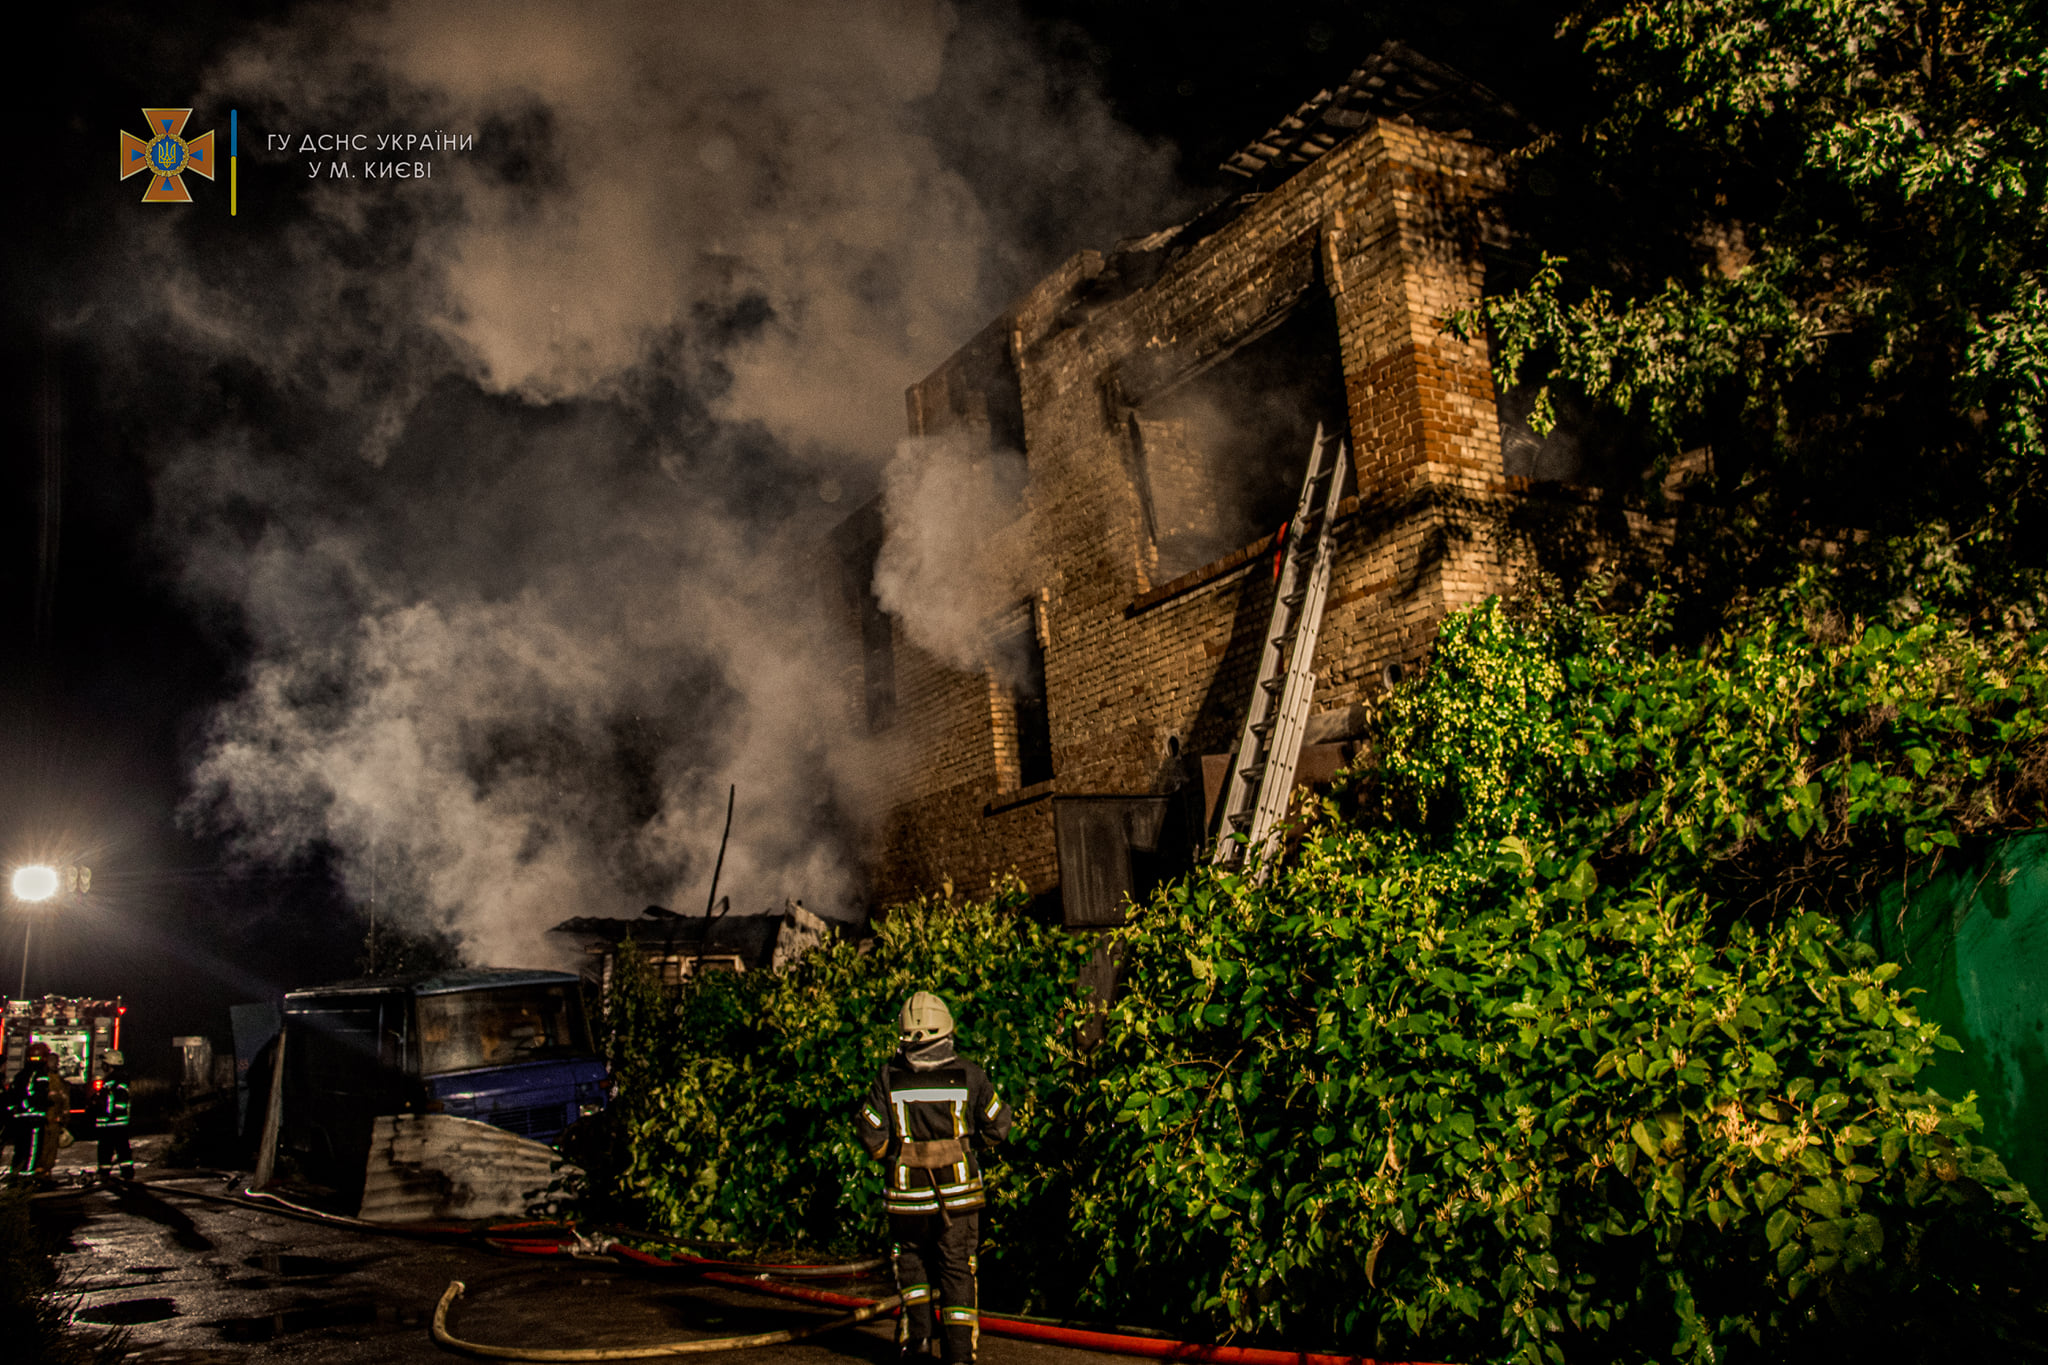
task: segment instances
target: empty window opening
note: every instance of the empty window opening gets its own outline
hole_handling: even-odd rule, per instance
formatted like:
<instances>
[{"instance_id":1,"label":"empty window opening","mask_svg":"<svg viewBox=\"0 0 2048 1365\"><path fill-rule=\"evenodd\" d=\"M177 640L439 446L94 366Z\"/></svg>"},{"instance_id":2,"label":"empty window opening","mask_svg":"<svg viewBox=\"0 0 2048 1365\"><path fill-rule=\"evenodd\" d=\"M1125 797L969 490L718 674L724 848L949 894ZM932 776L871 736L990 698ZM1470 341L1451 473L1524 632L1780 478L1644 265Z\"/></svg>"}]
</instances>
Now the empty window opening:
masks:
<instances>
[{"instance_id":1,"label":"empty window opening","mask_svg":"<svg viewBox=\"0 0 2048 1365\"><path fill-rule=\"evenodd\" d=\"M1027 449L1020 379L1016 366L1006 347L1000 363L989 377L983 391L991 448L1022 453Z\"/></svg>"},{"instance_id":2,"label":"empty window opening","mask_svg":"<svg viewBox=\"0 0 2048 1365\"><path fill-rule=\"evenodd\" d=\"M1023 453L1026 449L1020 375L1010 350L1010 334L1007 325L999 320L969 342L941 369L911 390L913 433L928 436L966 430L981 431L990 449Z\"/></svg>"},{"instance_id":3,"label":"empty window opening","mask_svg":"<svg viewBox=\"0 0 2048 1365\"><path fill-rule=\"evenodd\" d=\"M869 587L863 593L861 603L861 627L865 710L870 729L877 731L888 728L894 722L896 711L896 693L893 642L893 623Z\"/></svg>"},{"instance_id":4,"label":"empty window opening","mask_svg":"<svg viewBox=\"0 0 2048 1365\"><path fill-rule=\"evenodd\" d=\"M1054 775L1047 697L1045 655L1038 611L1034 603L1026 602L995 635L992 664L998 686L1006 693L1008 717L1013 727L1017 786L1026 787L1052 779Z\"/></svg>"},{"instance_id":5,"label":"empty window opening","mask_svg":"<svg viewBox=\"0 0 2048 1365\"><path fill-rule=\"evenodd\" d=\"M1279 324L1179 386L1140 408L1132 419L1145 473L1147 509L1156 548L1155 579L1162 582L1211 562L1277 530L1294 512L1317 424L1332 436L1348 436L1347 408L1334 306L1326 293L1314 289Z\"/></svg>"}]
</instances>

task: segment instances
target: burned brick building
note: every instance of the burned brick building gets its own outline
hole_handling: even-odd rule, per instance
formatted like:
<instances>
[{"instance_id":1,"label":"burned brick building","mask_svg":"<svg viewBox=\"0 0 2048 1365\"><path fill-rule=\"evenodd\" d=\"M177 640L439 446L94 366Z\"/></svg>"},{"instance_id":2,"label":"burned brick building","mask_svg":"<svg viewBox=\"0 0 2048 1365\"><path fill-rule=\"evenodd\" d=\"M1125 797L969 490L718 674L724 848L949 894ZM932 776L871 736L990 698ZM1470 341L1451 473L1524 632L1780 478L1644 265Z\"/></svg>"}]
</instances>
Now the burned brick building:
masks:
<instances>
[{"instance_id":1,"label":"burned brick building","mask_svg":"<svg viewBox=\"0 0 2048 1365\"><path fill-rule=\"evenodd\" d=\"M1457 75L1392 45L1225 164L1249 183L1194 220L1103 254L1086 250L1063 263L906 395L911 436L949 435L1024 453L1028 529L1013 607L987 623L991 667L962 672L905 641L869 588L884 517L872 504L840 528L846 611L861 655L846 666L851 726L871 733L884 821L866 855L874 902L883 905L945 882L973 891L1012 866L1072 924L1114 922L1122 895L1192 854L1242 717L1271 603L1276 531L1293 510L1316 425L1348 435L1356 487L1340 508L1333 574L1315 656L1317 683L1302 776L1327 776L1344 756L1360 704L1423 660L1442 617L1512 586L1521 561L1511 527L1544 454L1522 426L1506 423L1521 469L1503 463L1503 421L1484 340L1459 340L1444 319L1479 301L1505 156L1532 136L1509 108Z\"/></svg>"}]
</instances>

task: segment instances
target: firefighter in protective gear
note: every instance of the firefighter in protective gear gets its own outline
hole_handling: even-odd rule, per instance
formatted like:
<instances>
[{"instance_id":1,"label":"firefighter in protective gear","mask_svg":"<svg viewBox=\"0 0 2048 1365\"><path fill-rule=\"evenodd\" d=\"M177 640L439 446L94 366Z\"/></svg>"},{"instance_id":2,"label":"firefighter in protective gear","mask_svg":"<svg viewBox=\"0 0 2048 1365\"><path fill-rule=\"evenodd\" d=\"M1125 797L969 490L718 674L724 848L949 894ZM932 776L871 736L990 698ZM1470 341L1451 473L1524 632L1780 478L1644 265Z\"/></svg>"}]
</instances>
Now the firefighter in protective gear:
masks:
<instances>
[{"instance_id":1,"label":"firefighter in protective gear","mask_svg":"<svg viewBox=\"0 0 2048 1365\"><path fill-rule=\"evenodd\" d=\"M122 1052L115 1050L107 1053L107 1068L98 1099L96 1115L98 1138L97 1169L101 1180L110 1178L114 1165L119 1162L123 1179L133 1180L135 1172L135 1163L130 1142L131 1105Z\"/></svg>"},{"instance_id":2,"label":"firefighter in protective gear","mask_svg":"<svg viewBox=\"0 0 2048 1365\"><path fill-rule=\"evenodd\" d=\"M53 1103L54 1060L46 1044L38 1042L30 1044L21 1070L10 1085L7 1097L12 1143L11 1172L17 1175L35 1175L47 1168L46 1156L54 1162L54 1144L49 1141Z\"/></svg>"},{"instance_id":3,"label":"firefighter in protective gear","mask_svg":"<svg viewBox=\"0 0 2048 1365\"><path fill-rule=\"evenodd\" d=\"M885 1198L896 1284L904 1299L897 1340L905 1358L928 1358L936 1345L947 1365L972 1365L978 1344L977 1262L984 1191L977 1150L1004 1140L1013 1118L980 1065L954 1053L954 1022L946 1005L935 995L920 990L905 1004L899 1018L900 1050L883 1066L859 1113L857 1124L865 1150L886 1164Z\"/></svg>"}]
</instances>

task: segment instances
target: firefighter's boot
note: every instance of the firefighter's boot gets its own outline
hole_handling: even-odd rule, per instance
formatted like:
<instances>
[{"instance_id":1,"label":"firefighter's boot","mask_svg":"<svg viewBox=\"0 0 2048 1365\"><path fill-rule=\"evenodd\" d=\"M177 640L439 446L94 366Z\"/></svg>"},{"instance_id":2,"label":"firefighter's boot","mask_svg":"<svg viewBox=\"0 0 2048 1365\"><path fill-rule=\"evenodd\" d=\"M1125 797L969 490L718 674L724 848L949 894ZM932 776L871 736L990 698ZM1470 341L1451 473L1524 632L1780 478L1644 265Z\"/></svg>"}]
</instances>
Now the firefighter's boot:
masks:
<instances>
[{"instance_id":1,"label":"firefighter's boot","mask_svg":"<svg viewBox=\"0 0 2048 1365\"><path fill-rule=\"evenodd\" d=\"M934 1330L936 1316L930 1284L914 1282L902 1287L903 1307L899 1315L897 1341L900 1360L907 1365L924 1365L939 1359ZM898 1278L910 1278L902 1274L907 1259L916 1268L914 1250L906 1257L906 1248L898 1247L897 1252ZM914 1267L912 1275L919 1273Z\"/></svg>"}]
</instances>

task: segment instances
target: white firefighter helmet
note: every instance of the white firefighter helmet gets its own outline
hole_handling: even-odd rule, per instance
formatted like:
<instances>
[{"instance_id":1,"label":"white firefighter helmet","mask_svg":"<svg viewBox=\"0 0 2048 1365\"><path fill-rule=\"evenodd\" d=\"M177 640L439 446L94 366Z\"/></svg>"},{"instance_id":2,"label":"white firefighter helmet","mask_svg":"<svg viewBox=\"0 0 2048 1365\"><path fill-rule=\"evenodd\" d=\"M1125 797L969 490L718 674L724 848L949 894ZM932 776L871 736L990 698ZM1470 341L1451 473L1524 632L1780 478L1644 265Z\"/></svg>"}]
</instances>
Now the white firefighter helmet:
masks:
<instances>
[{"instance_id":1,"label":"white firefighter helmet","mask_svg":"<svg viewBox=\"0 0 2048 1365\"><path fill-rule=\"evenodd\" d=\"M124 1065L124 1057L121 1050L110 1050L105 1055L105 1063L111 1067L119 1067Z\"/></svg>"},{"instance_id":2,"label":"white firefighter helmet","mask_svg":"<svg viewBox=\"0 0 2048 1365\"><path fill-rule=\"evenodd\" d=\"M917 1044L934 1041L951 1036L954 1030L954 1022L948 1007L938 996L926 991L918 991L905 1003L899 1018L899 1033L903 1042Z\"/></svg>"}]
</instances>

